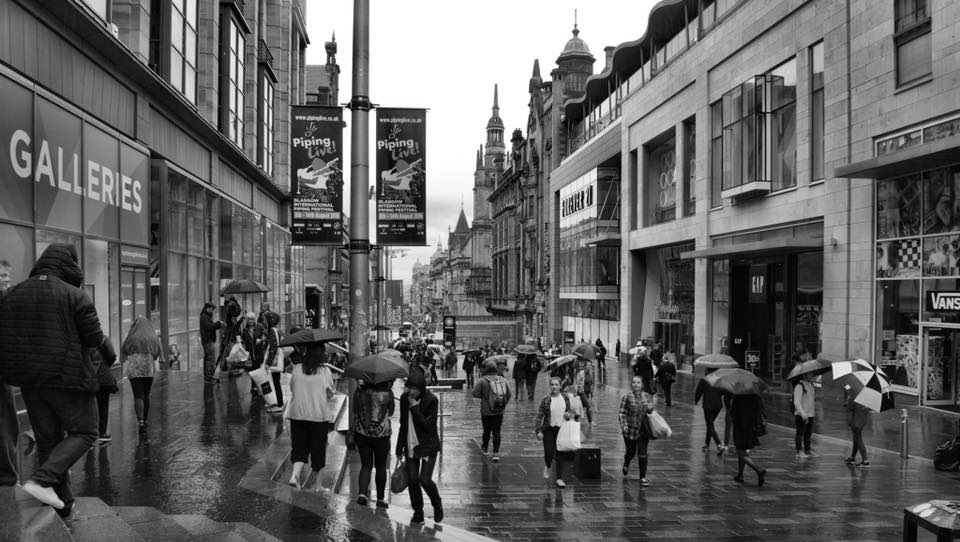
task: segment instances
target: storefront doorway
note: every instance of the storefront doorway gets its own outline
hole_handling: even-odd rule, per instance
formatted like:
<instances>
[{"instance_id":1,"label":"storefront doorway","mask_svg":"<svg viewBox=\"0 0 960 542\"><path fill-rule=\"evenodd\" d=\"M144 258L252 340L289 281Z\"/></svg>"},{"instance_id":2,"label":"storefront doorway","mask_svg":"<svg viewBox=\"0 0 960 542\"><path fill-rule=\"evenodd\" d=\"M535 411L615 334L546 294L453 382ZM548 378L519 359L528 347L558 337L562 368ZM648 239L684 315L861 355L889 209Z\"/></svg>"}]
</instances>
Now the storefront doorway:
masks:
<instances>
[{"instance_id":1,"label":"storefront doorway","mask_svg":"<svg viewBox=\"0 0 960 542\"><path fill-rule=\"evenodd\" d=\"M924 362L922 370L921 391L921 399L923 405L956 405L959 398L957 392L957 369L960 356L960 326L923 326L922 331L922 347ZM895 375L889 375L892 379Z\"/></svg>"}]
</instances>

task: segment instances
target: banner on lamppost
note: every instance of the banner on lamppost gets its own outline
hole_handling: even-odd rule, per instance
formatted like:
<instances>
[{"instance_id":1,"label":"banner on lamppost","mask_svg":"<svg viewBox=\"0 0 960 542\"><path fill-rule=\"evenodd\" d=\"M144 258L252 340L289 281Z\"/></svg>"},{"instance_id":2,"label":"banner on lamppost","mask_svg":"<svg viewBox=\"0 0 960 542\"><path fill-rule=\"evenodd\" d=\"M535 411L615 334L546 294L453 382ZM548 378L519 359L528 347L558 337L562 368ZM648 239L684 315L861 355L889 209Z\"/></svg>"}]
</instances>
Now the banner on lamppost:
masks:
<instances>
[{"instance_id":1,"label":"banner on lamppost","mask_svg":"<svg viewBox=\"0 0 960 542\"><path fill-rule=\"evenodd\" d=\"M343 194L342 149L343 131L342 108L337 107L310 105L292 105L291 110L291 123L290 170L292 174L293 210L291 230L292 245L343 245Z\"/></svg>"},{"instance_id":2,"label":"banner on lamppost","mask_svg":"<svg viewBox=\"0 0 960 542\"><path fill-rule=\"evenodd\" d=\"M390 245L426 246L426 194L425 161L426 109L378 108L376 121L377 207L376 217L377 245Z\"/></svg>"}]
</instances>

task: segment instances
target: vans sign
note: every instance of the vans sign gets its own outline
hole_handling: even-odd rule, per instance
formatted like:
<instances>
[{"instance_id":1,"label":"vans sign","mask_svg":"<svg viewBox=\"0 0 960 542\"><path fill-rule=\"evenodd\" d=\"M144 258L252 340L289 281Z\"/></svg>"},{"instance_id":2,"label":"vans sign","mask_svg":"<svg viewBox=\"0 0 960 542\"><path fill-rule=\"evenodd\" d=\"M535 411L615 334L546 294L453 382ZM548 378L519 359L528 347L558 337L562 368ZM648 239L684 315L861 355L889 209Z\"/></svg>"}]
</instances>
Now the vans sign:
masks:
<instances>
[{"instance_id":1,"label":"vans sign","mask_svg":"<svg viewBox=\"0 0 960 542\"><path fill-rule=\"evenodd\" d=\"M929 291L927 297L927 310L934 313L953 312L960 312L960 291Z\"/></svg>"}]
</instances>

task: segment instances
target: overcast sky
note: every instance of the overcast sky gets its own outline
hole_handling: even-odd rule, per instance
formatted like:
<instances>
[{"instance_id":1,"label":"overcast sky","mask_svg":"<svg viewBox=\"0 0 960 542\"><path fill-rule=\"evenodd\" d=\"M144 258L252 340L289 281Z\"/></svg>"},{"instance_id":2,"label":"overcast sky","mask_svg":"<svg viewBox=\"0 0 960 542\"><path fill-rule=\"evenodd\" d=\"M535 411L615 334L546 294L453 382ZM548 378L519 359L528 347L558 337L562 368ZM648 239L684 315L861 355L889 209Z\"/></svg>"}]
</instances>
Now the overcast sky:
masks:
<instances>
[{"instance_id":1,"label":"overcast sky","mask_svg":"<svg viewBox=\"0 0 960 542\"><path fill-rule=\"evenodd\" d=\"M604 68L604 47L638 39L645 31L649 11L655 1L595 0L580 2L569 0L488 0L484 2L440 0L370 1L370 101L385 107L429 108L427 115L427 247L408 248L404 256L393 259L393 278L405 280L405 291L409 286L412 267L417 260L426 264L441 238L446 249L448 228L454 228L463 202L468 221L473 221L473 180L477 148L486 141L486 125L491 113L494 84L499 84L499 104L507 141L515 128L526 131L529 80L535 59L539 59L542 77L546 82L566 42L572 37L575 9L580 35L596 59L595 74ZM311 44L307 49L307 64L323 64L326 60L324 45L335 31L338 48L337 62L341 67L339 102L348 103L352 95L352 56L353 0L305 0L308 32ZM350 111L345 111L346 124L344 161L350 160ZM346 180L344 210L349 212L349 179ZM371 242L375 242L376 228L370 223ZM371 171L376 167L371 149ZM374 125L371 113L370 131L372 137ZM376 212L371 201L371 221Z\"/></svg>"}]
</instances>

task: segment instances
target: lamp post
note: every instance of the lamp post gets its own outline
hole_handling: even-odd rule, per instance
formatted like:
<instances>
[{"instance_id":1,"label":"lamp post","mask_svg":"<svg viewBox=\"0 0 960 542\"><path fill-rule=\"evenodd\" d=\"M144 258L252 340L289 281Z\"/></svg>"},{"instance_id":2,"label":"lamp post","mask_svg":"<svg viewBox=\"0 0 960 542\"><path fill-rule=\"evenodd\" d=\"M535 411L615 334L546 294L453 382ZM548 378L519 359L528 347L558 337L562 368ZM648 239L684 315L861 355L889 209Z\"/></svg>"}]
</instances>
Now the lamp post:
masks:
<instances>
[{"instance_id":1,"label":"lamp post","mask_svg":"<svg viewBox=\"0 0 960 542\"><path fill-rule=\"evenodd\" d=\"M353 94L349 106L351 113L351 193L350 240L348 246L350 257L350 286L352 299L349 320L349 333L351 353L355 359L367 354L369 347L367 339L369 331L369 258L371 247L369 236L369 205L368 201L369 167L369 112L372 107L369 96L369 0L354 0L353 43L353 72L352 76Z\"/></svg>"}]
</instances>

